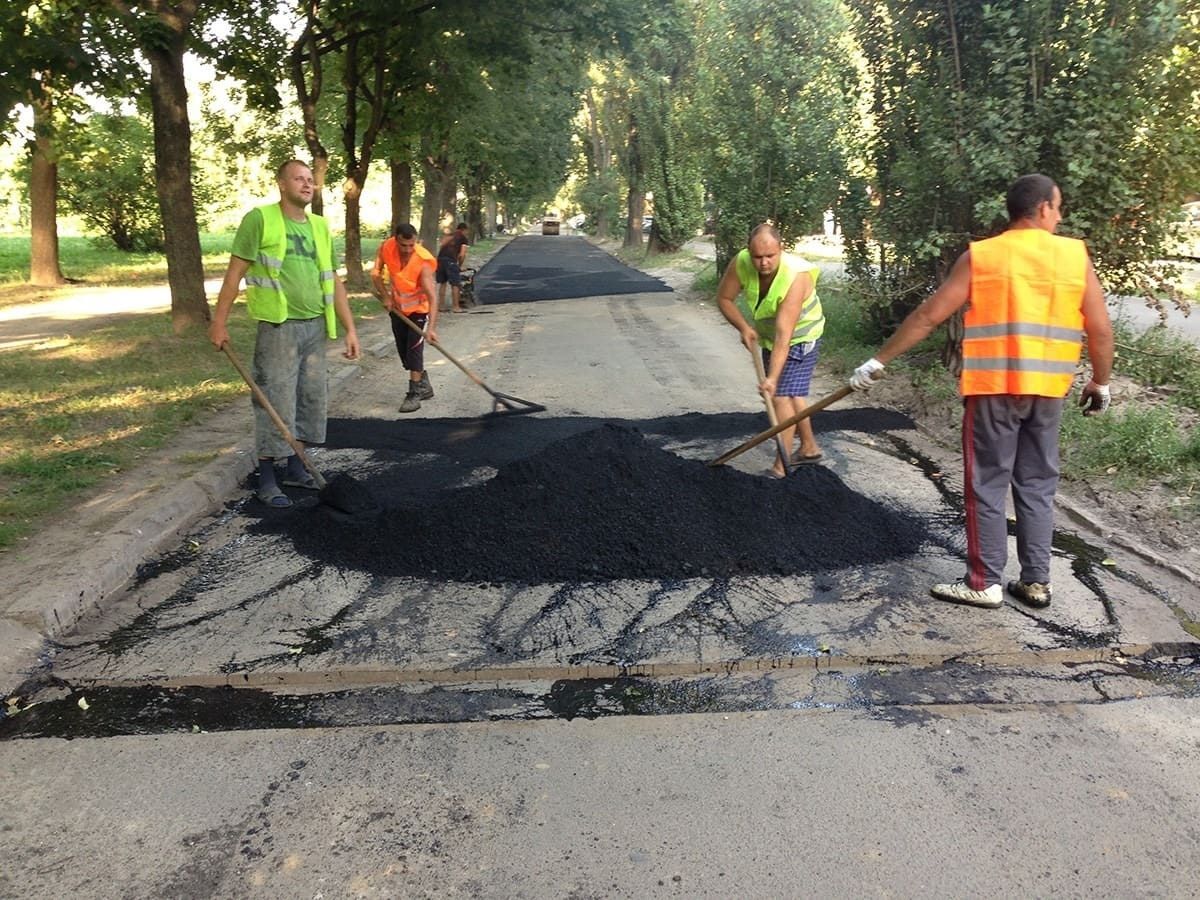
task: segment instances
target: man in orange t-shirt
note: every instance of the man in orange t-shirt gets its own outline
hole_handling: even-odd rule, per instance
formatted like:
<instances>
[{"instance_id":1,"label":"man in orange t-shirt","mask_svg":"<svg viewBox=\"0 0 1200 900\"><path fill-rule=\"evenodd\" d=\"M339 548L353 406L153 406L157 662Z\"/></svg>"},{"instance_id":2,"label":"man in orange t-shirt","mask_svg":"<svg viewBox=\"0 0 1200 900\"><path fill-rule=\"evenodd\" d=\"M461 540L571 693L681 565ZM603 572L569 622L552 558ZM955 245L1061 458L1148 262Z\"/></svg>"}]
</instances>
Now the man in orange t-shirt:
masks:
<instances>
[{"instance_id":1,"label":"man in orange t-shirt","mask_svg":"<svg viewBox=\"0 0 1200 900\"><path fill-rule=\"evenodd\" d=\"M402 365L409 373L408 393L399 409L401 413L413 412L420 408L422 402L435 396L424 367L424 347L426 338L436 343L437 337L435 328L438 311L434 278L436 259L427 249L417 243L417 232L411 224L404 223L396 226L394 234L380 245L372 275L376 295L388 311L396 345ZM405 322L405 317L421 330L417 332ZM386 269L388 277L385 282L384 273Z\"/></svg>"}]
</instances>

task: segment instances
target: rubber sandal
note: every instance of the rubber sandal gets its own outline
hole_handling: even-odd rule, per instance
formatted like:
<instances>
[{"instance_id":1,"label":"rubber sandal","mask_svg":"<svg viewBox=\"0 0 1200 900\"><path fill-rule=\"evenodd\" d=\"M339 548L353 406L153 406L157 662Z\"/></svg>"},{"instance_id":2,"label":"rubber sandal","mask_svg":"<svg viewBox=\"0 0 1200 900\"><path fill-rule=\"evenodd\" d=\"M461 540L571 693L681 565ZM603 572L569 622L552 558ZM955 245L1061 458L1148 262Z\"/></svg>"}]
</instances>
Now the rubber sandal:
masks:
<instances>
[{"instance_id":1,"label":"rubber sandal","mask_svg":"<svg viewBox=\"0 0 1200 900\"><path fill-rule=\"evenodd\" d=\"M281 480L282 485L292 487L316 491L318 487L315 480L307 471L301 478L293 478L285 475Z\"/></svg>"},{"instance_id":2,"label":"rubber sandal","mask_svg":"<svg viewBox=\"0 0 1200 900\"><path fill-rule=\"evenodd\" d=\"M814 464L820 462L823 458L823 454L819 452L813 455L805 455L795 454L792 458L792 464L799 465Z\"/></svg>"},{"instance_id":3,"label":"rubber sandal","mask_svg":"<svg viewBox=\"0 0 1200 900\"><path fill-rule=\"evenodd\" d=\"M291 507L294 503L276 486L261 488L256 492L257 498L269 507L280 509Z\"/></svg>"}]
</instances>

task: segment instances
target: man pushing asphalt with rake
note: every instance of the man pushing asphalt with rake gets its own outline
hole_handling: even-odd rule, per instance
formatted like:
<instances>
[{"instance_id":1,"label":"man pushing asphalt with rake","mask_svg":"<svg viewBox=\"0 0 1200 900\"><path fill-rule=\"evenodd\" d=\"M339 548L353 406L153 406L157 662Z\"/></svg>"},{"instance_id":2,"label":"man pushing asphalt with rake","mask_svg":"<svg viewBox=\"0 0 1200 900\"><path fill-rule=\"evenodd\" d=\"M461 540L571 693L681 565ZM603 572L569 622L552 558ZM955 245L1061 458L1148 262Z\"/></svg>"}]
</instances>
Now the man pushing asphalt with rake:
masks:
<instances>
[{"instance_id":1,"label":"man pushing asphalt with rake","mask_svg":"<svg viewBox=\"0 0 1200 900\"><path fill-rule=\"evenodd\" d=\"M424 351L426 339L436 344L436 324L438 309L434 285L435 257L417 242L417 231L411 224L403 223L396 226L393 233L379 248L372 276L376 295L388 311L395 342L402 365L409 373L408 391L398 411L406 413L418 410L423 400L432 399L434 393L424 366Z\"/></svg>"},{"instance_id":2,"label":"man pushing asphalt with rake","mask_svg":"<svg viewBox=\"0 0 1200 900\"><path fill-rule=\"evenodd\" d=\"M815 288L820 269L797 256L783 253L780 232L766 222L752 229L747 246L729 263L717 288L717 303L726 320L739 331L743 343L752 354L762 353L766 373L758 387L781 421L803 411L819 351L819 342L826 321ZM790 463L817 463L822 457L809 419L805 419L780 433L780 453L791 453L793 436L798 434L801 443ZM778 455L771 472L777 477L785 477L789 460Z\"/></svg>"},{"instance_id":3,"label":"man pushing asphalt with rake","mask_svg":"<svg viewBox=\"0 0 1200 900\"><path fill-rule=\"evenodd\" d=\"M964 318L963 365L960 382L964 406L962 433L968 570L963 582L933 585L931 593L940 600L989 608L1000 607L1007 554L1006 498L1011 484L1016 518L1016 539L1021 578L1007 583L1008 592L1027 605L1042 608L1051 603L1050 565L1054 502L1059 474L1059 430L1065 398L1071 388L1081 354L1081 334L1086 333L1093 374L1080 395L1085 415L1107 411L1114 344L1105 298L1084 242L1054 235L1061 218L1061 193L1053 180L1035 173L1017 179L1007 191L1008 229L996 237L974 243L958 258L945 282L903 321L874 357L857 368L849 381L854 390L867 390L884 365L924 339L938 325L970 301Z\"/></svg>"},{"instance_id":4,"label":"man pushing asphalt with rake","mask_svg":"<svg viewBox=\"0 0 1200 900\"><path fill-rule=\"evenodd\" d=\"M326 441L328 391L325 339L335 339L338 322L346 330L344 356L351 360L359 358L359 343L345 288L334 269L332 237L325 218L305 212L315 190L311 167L298 160L288 160L276 172L280 201L250 210L240 224L209 328L209 338L219 350L229 343L227 322L244 276L246 283L246 303L249 314L257 323L252 376L284 426L302 445ZM254 405L258 474L257 498L271 507L286 508L293 503L281 489L275 469L276 460L285 459L282 485L316 490L319 486L289 442L276 431L270 413L255 397Z\"/></svg>"}]
</instances>

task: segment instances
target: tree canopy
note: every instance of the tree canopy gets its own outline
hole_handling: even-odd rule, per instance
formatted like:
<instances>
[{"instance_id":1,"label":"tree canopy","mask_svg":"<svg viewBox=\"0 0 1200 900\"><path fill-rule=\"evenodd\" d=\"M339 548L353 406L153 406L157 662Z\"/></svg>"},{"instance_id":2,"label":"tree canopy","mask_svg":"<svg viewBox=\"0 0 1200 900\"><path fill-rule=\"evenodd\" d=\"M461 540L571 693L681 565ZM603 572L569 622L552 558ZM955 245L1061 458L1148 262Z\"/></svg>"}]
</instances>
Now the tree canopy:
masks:
<instances>
[{"instance_id":1,"label":"tree canopy","mask_svg":"<svg viewBox=\"0 0 1200 900\"><path fill-rule=\"evenodd\" d=\"M1165 295L1156 260L1170 241L1174 210L1200 187L1200 0L1031 0L1018 4L930 0L672 0L651 7L631 0L570 4L555 0L306 0L276 8L225 0L56 0L5 4L0 12L0 112L27 105L39 112L41 178L30 181L44 208L61 154L72 154L68 168L101 156L116 118L87 126L92 142L53 143L56 106L81 88L109 100L111 116L143 109L151 114L157 191L178 327L207 316L199 260L194 161L242 172L237 161L256 154L265 173L284 155L307 154L322 186L332 177L345 203L346 261L352 284L361 280L360 202L367 189L392 192L393 217L419 201L422 236L430 242L451 218L468 220L477 236L491 229L497 204L510 220L540 210L571 180L570 197L594 228L640 246L646 220L652 253L679 248L707 220L724 263L758 221L771 220L787 239L819 230L829 209L844 229L860 290L884 327L922 298L969 241L1001 226L1003 189L1016 175L1041 170L1061 183L1069 212L1063 230L1086 237L1109 287ZM183 63L188 54L207 61L246 101L239 116L210 125L202 151L194 149ZM386 161L393 177L367 184L374 161Z\"/></svg>"}]
</instances>

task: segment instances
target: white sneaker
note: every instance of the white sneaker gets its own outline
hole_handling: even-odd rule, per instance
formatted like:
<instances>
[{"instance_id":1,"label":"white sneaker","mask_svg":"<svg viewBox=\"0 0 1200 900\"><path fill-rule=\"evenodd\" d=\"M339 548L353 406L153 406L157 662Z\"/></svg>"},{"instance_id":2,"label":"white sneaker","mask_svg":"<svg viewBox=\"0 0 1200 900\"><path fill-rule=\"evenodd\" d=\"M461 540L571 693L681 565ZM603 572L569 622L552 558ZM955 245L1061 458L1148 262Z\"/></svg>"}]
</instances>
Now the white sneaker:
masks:
<instances>
[{"instance_id":1,"label":"white sneaker","mask_svg":"<svg viewBox=\"0 0 1200 900\"><path fill-rule=\"evenodd\" d=\"M933 597L943 601L986 608L997 608L1003 605L1003 594L1000 584L993 584L981 590L971 589L963 581L958 583L936 584L930 590Z\"/></svg>"}]
</instances>

